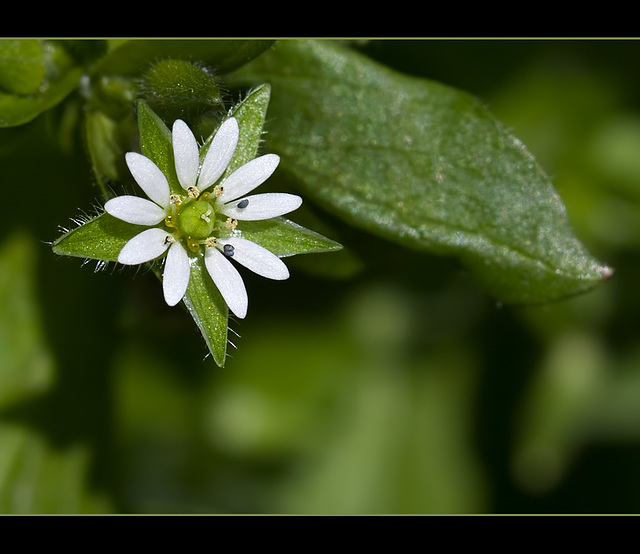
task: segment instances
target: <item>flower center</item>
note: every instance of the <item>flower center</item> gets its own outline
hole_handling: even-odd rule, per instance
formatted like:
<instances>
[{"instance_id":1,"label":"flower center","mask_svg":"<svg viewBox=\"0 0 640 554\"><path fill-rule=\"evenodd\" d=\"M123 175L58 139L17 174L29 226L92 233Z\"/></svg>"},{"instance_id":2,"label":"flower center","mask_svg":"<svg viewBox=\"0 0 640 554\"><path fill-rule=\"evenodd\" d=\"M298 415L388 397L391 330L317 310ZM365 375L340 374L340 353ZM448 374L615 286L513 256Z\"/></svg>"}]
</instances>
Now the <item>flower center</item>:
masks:
<instances>
[{"instance_id":1,"label":"flower center","mask_svg":"<svg viewBox=\"0 0 640 554\"><path fill-rule=\"evenodd\" d=\"M188 237L199 240L208 238L211 234L214 228L215 214L212 205L205 201L197 201L186 204L178 213L178 225L180 230Z\"/></svg>"}]
</instances>

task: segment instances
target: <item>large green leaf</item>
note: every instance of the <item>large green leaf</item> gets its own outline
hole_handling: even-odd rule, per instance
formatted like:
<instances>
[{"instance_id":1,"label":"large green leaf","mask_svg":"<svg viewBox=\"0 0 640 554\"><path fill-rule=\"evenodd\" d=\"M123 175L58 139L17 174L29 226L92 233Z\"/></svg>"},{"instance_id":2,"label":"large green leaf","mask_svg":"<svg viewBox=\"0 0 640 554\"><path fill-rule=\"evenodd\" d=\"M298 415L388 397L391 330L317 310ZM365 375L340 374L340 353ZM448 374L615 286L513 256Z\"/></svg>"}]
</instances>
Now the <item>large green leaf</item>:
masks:
<instances>
[{"instance_id":1,"label":"large green leaf","mask_svg":"<svg viewBox=\"0 0 640 554\"><path fill-rule=\"evenodd\" d=\"M289 173L307 195L349 223L417 250L459 257L498 299L509 302L544 302L586 291L611 274L611 270L594 259L572 233L562 201L526 147L510 133L471 95L442 84L398 74L343 46L326 41L291 41L280 41L274 49L234 73L235 83L270 82L273 91L268 124L270 147L281 156L280 170Z\"/></svg>"}]
</instances>

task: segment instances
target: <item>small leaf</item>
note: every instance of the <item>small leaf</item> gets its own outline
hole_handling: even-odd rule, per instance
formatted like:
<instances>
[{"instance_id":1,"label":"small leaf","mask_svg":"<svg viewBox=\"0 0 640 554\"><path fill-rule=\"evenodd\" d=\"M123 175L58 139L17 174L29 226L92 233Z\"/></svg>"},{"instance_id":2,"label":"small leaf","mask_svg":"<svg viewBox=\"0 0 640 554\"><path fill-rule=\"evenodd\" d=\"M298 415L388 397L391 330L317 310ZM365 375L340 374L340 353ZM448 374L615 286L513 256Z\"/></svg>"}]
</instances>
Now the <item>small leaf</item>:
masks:
<instances>
[{"instance_id":1,"label":"small leaf","mask_svg":"<svg viewBox=\"0 0 640 554\"><path fill-rule=\"evenodd\" d=\"M459 257L501 301L521 303L551 301L588 290L612 274L611 270L594 259L572 233L563 203L532 155L472 95L438 83L397 74L342 46L325 41L294 41L280 41L274 49L234 73L235 83L269 82L273 90L269 114L269 146L282 157L279 170L288 173L311 198L351 224L414 249Z\"/></svg>"}]
</instances>

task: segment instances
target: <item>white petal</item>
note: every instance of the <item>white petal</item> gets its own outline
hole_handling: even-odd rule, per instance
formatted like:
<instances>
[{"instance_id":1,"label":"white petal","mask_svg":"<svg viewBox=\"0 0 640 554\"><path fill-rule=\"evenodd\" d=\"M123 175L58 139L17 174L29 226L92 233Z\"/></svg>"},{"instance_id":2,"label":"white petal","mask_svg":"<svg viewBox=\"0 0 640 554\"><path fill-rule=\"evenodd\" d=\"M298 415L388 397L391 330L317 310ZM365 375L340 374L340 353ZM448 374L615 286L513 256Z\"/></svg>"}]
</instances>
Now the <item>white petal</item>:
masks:
<instances>
[{"instance_id":1,"label":"white petal","mask_svg":"<svg viewBox=\"0 0 640 554\"><path fill-rule=\"evenodd\" d=\"M154 259L164 253L169 246L169 242L165 240L167 236L171 236L165 231L158 228L153 228L144 231L137 235L127 242L120 252L118 258L119 262L126 265L137 265Z\"/></svg>"},{"instance_id":2,"label":"white petal","mask_svg":"<svg viewBox=\"0 0 640 554\"><path fill-rule=\"evenodd\" d=\"M163 275L163 288L165 300L169 306L174 306L182 299L186 292L190 275L190 263L188 254L182 245L176 241L170 247L166 257Z\"/></svg>"},{"instance_id":3,"label":"white petal","mask_svg":"<svg viewBox=\"0 0 640 554\"><path fill-rule=\"evenodd\" d=\"M279 162L279 156L272 154L266 154L266 155L256 158L245 164L235 171L221 183L224 189L222 195L218 197L218 201L224 203L243 196L261 184L270 177L275 170Z\"/></svg>"},{"instance_id":4,"label":"white petal","mask_svg":"<svg viewBox=\"0 0 640 554\"><path fill-rule=\"evenodd\" d=\"M224 172L229 164L235 151L238 142L239 130L237 122L235 118L231 118L223 122L211 142L200 171L200 175L198 179L198 186L199 190L204 190L216 182Z\"/></svg>"},{"instance_id":5,"label":"white petal","mask_svg":"<svg viewBox=\"0 0 640 554\"><path fill-rule=\"evenodd\" d=\"M149 198L157 204L164 208L168 207L170 190L166 177L158 167L148 158L140 154L133 152L128 152L125 156L126 162L135 180Z\"/></svg>"},{"instance_id":6,"label":"white petal","mask_svg":"<svg viewBox=\"0 0 640 554\"><path fill-rule=\"evenodd\" d=\"M219 239L218 244L223 245L228 244L234 247L233 259L257 274L275 280L283 280L289 278L289 272L285 264L273 253L261 246L249 240L238 237L230 237L225 239Z\"/></svg>"},{"instance_id":7,"label":"white petal","mask_svg":"<svg viewBox=\"0 0 640 554\"><path fill-rule=\"evenodd\" d=\"M263 194L254 195L241 199L237 199L226 205L221 208L221 212L229 217L239 220L248 221L262 220L280 216L295 210L302 204L302 198L295 195L284 193L265 193Z\"/></svg>"},{"instance_id":8,"label":"white petal","mask_svg":"<svg viewBox=\"0 0 640 554\"><path fill-rule=\"evenodd\" d=\"M160 223L165 217L165 210L149 200L134 196L129 196L125 195L114 198L106 202L105 209L110 215L127 222L135 224L151 226Z\"/></svg>"},{"instance_id":9,"label":"white petal","mask_svg":"<svg viewBox=\"0 0 640 554\"><path fill-rule=\"evenodd\" d=\"M246 289L243 281L239 273L229 260L219 251L215 248L207 248L205 254L204 262L208 272L229 308L237 317L242 318L246 316L248 305L248 299Z\"/></svg>"},{"instance_id":10,"label":"white petal","mask_svg":"<svg viewBox=\"0 0 640 554\"><path fill-rule=\"evenodd\" d=\"M199 165L199 149L195 137L185 122L181 120L175 120L172 131L172 141L175 163L175 167L179 182L185 190L196 185Z\"/></svg>"}]
</instances>

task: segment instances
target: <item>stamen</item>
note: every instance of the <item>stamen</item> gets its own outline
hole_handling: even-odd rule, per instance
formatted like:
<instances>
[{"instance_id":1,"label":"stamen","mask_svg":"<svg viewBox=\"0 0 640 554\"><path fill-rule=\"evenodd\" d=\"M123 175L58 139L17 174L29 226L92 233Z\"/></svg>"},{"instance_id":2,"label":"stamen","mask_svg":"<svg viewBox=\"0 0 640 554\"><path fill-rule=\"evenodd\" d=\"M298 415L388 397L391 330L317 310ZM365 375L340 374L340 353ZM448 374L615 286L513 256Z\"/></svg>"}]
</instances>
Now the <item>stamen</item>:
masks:
<instances>
[{"instance_id":1,"label":"stamen","mask_svg":"<svg viewBox=\"0 0 640 554\"><path fill-rule=\"evenodd\" d=\"M176 203L173 203L173 200L169 199L171 200L170 208L165 217L165 224L170 227L177 228L176 219ZM179 198L178 202L182 202L182 199L176 195L173 196Z\"/></svg>"},{"instance_id":2,"label":"stamen","mask_svg":"<svg viewBox=\"0 0 640 554\"><path fill-rule=\"evenodd\" d=\"M213 192L214 196L219 197L223 194L224 190L224 187L220 185L216 185L213 190Z\"/></svg>"},{"instance_id":3,"label":"stamen","mask_svg":"<svg viewBox=\"0 0 640 554\"><path fill-rule=\"evenodd\" d=\"M228 217L225 223L225 225L226 229L231 230L235 230L238 224L238 220Z\"/></svg>"},{"instance_id":4,"label":"stamen","mask_svg":"<svg viewBox=\"0 0 640 554\"><path fill-rule=\"evenodd\" d=\"M217 245L217 239L214 237L208 237L208 238L203 241L205 242L203 242L206 247L216 247Z\"/></svg>"},{"instance_id":5,"label":"stamen","mask_svg":"<svg viewBox=\"0 0 640 554\"><path fill-rule=\"evenodd\" d=\"M198 189L194 186L190 186L187 190L188 194L189 197L194 199L198 198L199 194L199 193Z\"/></svg>"},{"instance_id":6,"label":"stamen","mask_svg":"<svg viewBox=\"0 0 640 554\"><path fill-rule=\"evenodd\" d=\"M174 242L175 240L173 236L168 234L165 237L163 240L163 245L166 245Z\"/></svg>"}]
</instances>

